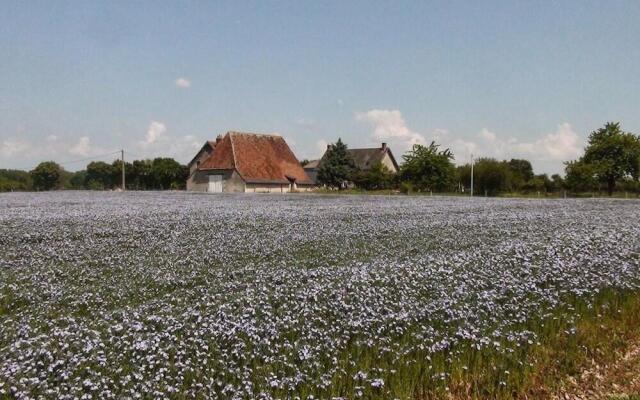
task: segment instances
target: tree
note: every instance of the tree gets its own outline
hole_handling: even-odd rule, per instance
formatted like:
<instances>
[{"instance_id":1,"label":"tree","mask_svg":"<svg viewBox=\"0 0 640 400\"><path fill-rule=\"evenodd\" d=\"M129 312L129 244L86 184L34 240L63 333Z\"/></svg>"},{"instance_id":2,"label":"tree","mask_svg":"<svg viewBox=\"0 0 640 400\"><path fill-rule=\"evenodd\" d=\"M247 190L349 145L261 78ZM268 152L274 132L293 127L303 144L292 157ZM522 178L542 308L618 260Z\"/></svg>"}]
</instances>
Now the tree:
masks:
<instances>
[{"instance_id":1,"label":"tree","mask_svg":"<svg viewBox=\"0 0 640 400\"><path fill-rule=\"evenodd\" d=\"M32 179L34 188L37 190L51 190L60 188L61 182L62 168L56 163L52 161L47 161L39 164L35 169L30 172Z\"/></svg>"},{"instance_id":2,"label":"tree","mask_svg":"<svg viewBox=\"0 0 640 400\"><path fill-rule=\"evenodd\" d=\"M153 188L163 190L170 189L183 189L186 184L186 180L188 176L188 168L171 158L156 158L152 161L151 168L151 174L154 183Z\"/></svg>"},{"instance_id":3,"label":"tree","mask_svg":"<svg viewBox=\"0 0 640 400\"><path fill-rule=\"evenodd\" d=\"M111 189L115 186L114 178L115 174L114 167L110 164L100 161L95 161L88 164L86 170L86 186L90 189L96 190Z\"/></svg>"},{"instance_id":4,"label":"tree","mask_svg":"<svg viewBox=\"0 0 640 400\"><path fill-rule=\"evenodd\" d=\"M536 175L536 178L540 179L543 183L543 188L545 192L549 193L554 191L554 182L549 177L547 173L543 174Z\"/></svg>"},{"instance_id":5,"label":"tree","mask_svg":"<svg viewBox=\"0 0 640 400\"><path fill-rule=\"evenodd\" d=\"M511 159L508 164L512 172L512 178L511 185L513 190L519 190L524 188L526 184L534 178L534 174L533 169L531 164L528 160L520 159Z\"/></svg>"},{"instance_id":6,"label":"tree","mask_svg":"<svg viewBox=\"0 0 640 400\"><path fill-rule=\"evenodd\" d=\"M329 187L336 187L340 189L346 187L347 182L351 181L353 174L358 171L353 160L347 151L347 147L340 139L334 144L329 146L323 158L320 166L318 170L318 181L323 184Z\"/></svg>"},{"instance_id":7,"label":"tree","mask_svg":"<svg viewBox=\"0 0 640 400\"><path fill-rule=\"evenodd\" d=\"M151 173L152 161L150 160L134 160L132 164L131 171L131 177L127 176L128 185L133 188L139 190L144 190L153 188L153 178Z\"/></svg>"},{"instance_id":8,"label":"tree","mask_svg":"<svg viewBox=\"0 0 640 400\"><path fill-rule=\"evenodd\" d=\"M597 183L594 166L583 161L579 160L577 161L571 161L566 163L565 172L566 170L565 183L566 187L570 190L577 193L577 192L592 191L597 188Z\"/></svg>"},{"instance_id":9,"label":"tree","mask_svg":"<svg viewBox=\"0 0 640 400\"><path fill-rule=\"evenodd\" d=\"M513 172L520 175L525 181L532 179L534 175L533 169L530 161L523 159L511 159L508 163Z\"/></svg>"},{"instance_id":10,"label":"tree","mask_svg":"<svg viewBox=\"0 0 640 400\"><path fill-rule=\"evenodd\" d=\"M617 183L617 187L621 190L625 192L638 193L640 193L640 182L636 180L634 180L630 178L624 178Z\"/></svg>"},{"instance_id":11,"label":"tree","mask_svg":"<svg viewBox=\"0 0 640 400\"><path fill-rule=\"evenodd\" d=\"M69 188L75 190L79 190L86 189L86 187L87 177L86 179L87 174L86 170L79 170L81 171L77 171L72 174L69 180Z\"/></svg>"},{"instance_id":12,"label":"tree","mask_svg":"<svg viewBox=\"0 0 640 400\"><path fill-rule=\"evenodd\" d=\"M18 191L31 190L33 186L32 185L32 180L31 176L28 172L19 170L14 170L0 169L0 192L11 191Z\"/></svg>"},{"instance_id":13,"label":"tree","mask_svg":"<svg viewBox=\"0 0 640 400\"><path fill-rule=\"evenodd\" d=\"M561 175L557 174L553 174L551 177L552 185L554 193L555 192L562 190L565 186L565 182Z\"/></svg>"},{"instance_id":14,"label":"tree","mask_svg":"<svg viewBox=\"0 0 640 400\"><path fill-rule=\"evenodd\" d=\"M459 188L465 190L470 184L471 168L470 164L466 164L462 165L458 165L456 168L456 181L458 182Z\"/></svg>"},{"instance_id":15,"label":"tree","mask_svg":"<svg viewBox=\"0 0 640 400\"><path fill-rule=\"evenodd\" d=\"M412 149L403 156L404 162L400 171L400 177L402 181L409 182L419 190L445 191L451 189L455 184L456 169L452 161L453 155L449 149L439 150L439 145L432 141L429 146L415 144Z\"/></svg>"},{"instance_id":16,"label":"tree","mask_svg":"<svg viewBox=\"0 0 640 400\"><path fill-rule=\"evenodd\" d=\"M545 184L548 179L547 175L537 175L529 180L522 186L519 189L525 192L540 192L546 190L546 186Z\"/></svg>"},{"instance_id":17,"label":"tree","mask_svg":"<svg viewBox=\"0 0 640 400\"><path fill-rule=\"evenodd\" d=\"M112 177L112 181L115 187L121 188L122 184L122 160L117 159L112 162L112 171L113 175ZM131 186L131 180L134 178L132 164L125 161L125 180L126 180L125 184L129 187Z\"/></svg>"},{"instance_id":18,"label":"tree","mask_svg":"<svg viewBox=\"0 0 640 400\"><path fill-rule=\"evenodd\" d=\"M619 123L607 122L604 127L592 132L589 137L588 143L581 161L592 166L596 177L599 181L605 183L607 187L607 192L611 196L615 188L616 181L628 176L637 181L640 174L640 137L630 133L622 131Z\"/></svg>"},{"instance_id":19,"label":"tree","mask_svg":"<svg viewBox=\"0 0 640 400\"><path fill-rule=\"evenodd\" d=\"M505 161L501 161L491 158L478 158L474 164L474 193L486 193L490 195L495 195L501 192L507 192L513 190L512 181L512 171L509 163ZM461 181L466 184L470 182L470 164L458 168Z\"/></svg>"},{"instance_id":20,"label":"tree","mask_svg":"<svg viewBox=\"0 0 640 400\"><path fill-rule=\"evenodd\" d=\"M387 189L391 187L393 183L394 174L383 164L380 162L375 162L367 171L359 171L353 175L353 181L356 186L368 190L376 190Z\"/></svg>"}]
</instances>

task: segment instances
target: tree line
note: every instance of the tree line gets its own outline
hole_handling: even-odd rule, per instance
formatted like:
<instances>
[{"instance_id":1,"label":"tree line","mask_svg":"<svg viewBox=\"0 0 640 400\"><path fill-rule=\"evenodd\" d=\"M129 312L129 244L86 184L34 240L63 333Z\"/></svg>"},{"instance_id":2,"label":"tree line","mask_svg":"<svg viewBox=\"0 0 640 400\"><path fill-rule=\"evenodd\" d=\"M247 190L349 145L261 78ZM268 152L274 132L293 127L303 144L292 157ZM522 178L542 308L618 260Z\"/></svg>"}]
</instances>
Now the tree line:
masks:
<instances>
[{"instance_id":1,"label":"tree line","mask_svg":"<svg viewBox=\"0 0 640 400\"><path fill-rule=\"evenodd\" d=\"M497 195L506 193L541 194L565 193L578 194L599 192L603 191L611 195L616 191L640 193L640 136L622 130L619 123L610 122L590 134L582 157L565 163L565 176L558 175L535 174L530 161L523 159L498 160L493 158L478 158L473 164L474 191L480 195ZM428 145L415 145L403 155L399 173L395 174L379 163L361 171L349 156L347 146L340 140L329 148L318 171L318 182L326 187L342 189L352 187L368 190L398 190L404 192L469 192L471 179L471 164L455 166L453 153L433 142ZM33 171L9 170L0 170L0 191L18 191L72 189L111 190L121 187L122 160L116 160L111 163L99 161L89 163L83 171L69 172L53 161L41 162ZM154 158L125 163L126 188L130 190L180 190L185 188L189 168L170 158Z\"/></svg>"},{"instance_id":2,"label":"tree line","mask_svg":"<svg viewBox=\"0 0 640 400\"><path fill-rule=\"evenodd\" d=\"M497 195L506 193L539 194L567 193L578 194L606 191L611 196L615 190L640 194L640 136L622 130L619 123L608 122L604 127L590 133L583 157L565 163L565 178L558 174L535 174L530 161L523 159L499 160L492 158L479 158L473 162L474 192L480 195ZM347 147L340 139L328 149L318 170L318 182L328 188L342 189L352 187L368 190L396 189L405 192L469 192L472 168L470 164L454 166L454 155L450 149L442 149L434 141L428 145L415 145L403 155L403 162L398 173L394 174L379 162L366 170L360 170L349 156Z\"/></svg>"},{"instance_id":3,"label":"tree line","mask_svg":"<svg viewBox=\"0 0 640 400\"><path fill-rule=\"evenodd\" d=\"M74 172L68 171L55 162L51 161L42 162L31 171L11 170L0 170L0 191L34 191L57 190L111 190L121 188L122 172L122 160L116 160L111 163L100 161L95 161L88 164L85 169ZM125 162L125 181L127 190L180 190L185 189L189 169L172 158L156 158Z\"/></svg>"}]
</instances>

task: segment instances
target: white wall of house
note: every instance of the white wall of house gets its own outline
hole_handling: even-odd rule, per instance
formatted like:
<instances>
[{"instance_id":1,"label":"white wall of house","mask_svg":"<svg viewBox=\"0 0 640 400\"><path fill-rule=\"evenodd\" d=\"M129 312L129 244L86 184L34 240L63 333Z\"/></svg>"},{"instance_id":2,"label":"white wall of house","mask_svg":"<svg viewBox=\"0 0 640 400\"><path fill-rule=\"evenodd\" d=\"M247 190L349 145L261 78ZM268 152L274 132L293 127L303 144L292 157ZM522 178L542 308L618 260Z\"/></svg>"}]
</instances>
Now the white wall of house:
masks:
<instances>
[{"instance_id":1,"label":"white wall of house","mask_svg":"<svg viewBox=\"0 0 640 400\"><path fill-rule=\"evenodd\" d=\"M313 190L313 185L292 185L288 183L246 183L236 170L209 170L205 171L197 171L188 178L187 183L187 191L200 192L209 192L213 187L210 181L210 175L216 175L221 176L222 193L236 193L240 192L257 193L289 193L292 191L305 192Z\"/></svg>"},{"instance_id":2,"label":"white wall of house","mask_svg":"<svg viewBox=\"0 0 640 400\"><path fill-rule=\"evenodd\" d=\"M381 163L387 167L391 172L397 173L398 171L395 166L388 152L386 152L381 161Z\"/></svg>"},{"instance_id":3,"label":"white wall of house","mask_svg":"<svg viewBox=\"0 0 640 400\"><path fill-rule=\"evenodd\" d=\"M309 185L293 185L286 183L278 184L280 183L246 183L246 192L253 193L289 193L293 191L301 192L305 192L310 191L312 187Z\"/></svg>"},{"instance_id":4,"label":"white wall of house","mask_svg":"<svg viewBox=\"0 0 640 400\"><path fill-rule=\"evenodd\" d=\"M187 191L200 192L209 192L210 186L210 175L217 175L222 176L221 180L222 192L228 193L231 192L245 192L245 183L241 176L234 170L208 170L206 171L197 171L191 175L187 181Z\"/></svg>"},{"instance_id":5,"label":"white wall of house","mask_svg":"<svg viewBox=\"0 0 640 400\"><path fill-rule=\"evenodd\" d=\"M290 184L266 183L246 183L246 192L253 193L286 193L290 192Z\"/></svg>"}]
</instances>

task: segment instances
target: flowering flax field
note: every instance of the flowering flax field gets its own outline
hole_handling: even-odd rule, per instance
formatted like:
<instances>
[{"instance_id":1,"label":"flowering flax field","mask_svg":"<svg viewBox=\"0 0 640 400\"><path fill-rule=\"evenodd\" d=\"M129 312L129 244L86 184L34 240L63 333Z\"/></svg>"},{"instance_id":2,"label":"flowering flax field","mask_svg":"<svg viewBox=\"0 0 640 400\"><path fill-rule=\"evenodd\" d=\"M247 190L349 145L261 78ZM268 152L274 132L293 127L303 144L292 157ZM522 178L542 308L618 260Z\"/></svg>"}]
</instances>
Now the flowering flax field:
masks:
<instances>
[{"instance_id":1,"label":"flowering flax field","mask_svg":"<svg viewBox=\"0 0 640 400\"><path fill-rule=\"evenodd\" d=\"M37 194L3 194L0 199L0 398L172 398L287 399L376 398L421 399L444 396L462 384L470 397L512 397L527 381L535 364L528 356L555 334L575 336L581 316L605 312L624 296L638 296L640 285L640 202L608 200L513 200L477 198L285 195L201 195L181 193L145 193L61 192Z\"/></svg>"}]
</instances>

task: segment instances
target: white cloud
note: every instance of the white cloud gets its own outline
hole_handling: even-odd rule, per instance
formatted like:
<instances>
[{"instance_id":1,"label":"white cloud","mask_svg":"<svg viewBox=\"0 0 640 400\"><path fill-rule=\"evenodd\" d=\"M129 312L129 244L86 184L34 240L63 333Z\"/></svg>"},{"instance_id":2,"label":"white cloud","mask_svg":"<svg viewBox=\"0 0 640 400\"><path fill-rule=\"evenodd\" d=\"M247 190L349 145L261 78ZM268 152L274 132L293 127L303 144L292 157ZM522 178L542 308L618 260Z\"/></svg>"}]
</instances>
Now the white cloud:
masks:
<instances>
[{"instance_id":1,"label":"white cloud","mask_svg":"<svg viewBox=\"0 0 640 400\"><path fill-rule=\"evenodd\" d=\"M369 123L373 129L371 137L374 142L387 141L397 155L402 154L414 144L427 144L433 140L443 148L449 148L456 158L456 163L464 163L469 161L471 153L476 157L492 157L500 159L525 158L530 160L537 172L560 172L564 169L561 162L577 158L582 152L583 139L574 132L570 124L565 122L557 126L555 132L544 134L541 138L524 142L512 137L503 137L487 128L481 129L475 138L455 137L446 129L436 129L428 135L417 132L409 128L399 110L374 109L366 112L356 113L355 117L357 121Z\"/></svg>"},{"instance_id":2,"label":"white cloud","mask_svg":"<svg viewBox=\"0 0 640 400\"><path fill-rule=\"evenodd\" d=\"M187 156L193 156L192 151L195 151L199 150L203 143L193 135L185 135L178 141L178 145L179 149L184 147L184 151L187 153Z\"/></svg>"},{"instance_id":3,"label":"white cloud","mask_svg":"<svg viewBox=\"0 0 640 400\"><path fill-rule=\"evenodd\" d=\"M494 142L497 138L497 135L486 128L483 128L480 133L479 136L484 139L490 142Z\"/></svg>"},{"instance_id":4,"label":"white cloud","mask_svg":"<svg viewBox=\"0 0 640 400\"><path fill-rule=\"evenodd\" d=\"M555 132L545 134L540 138L530 141L521 141L512 137L505 138L485 128L478 133L479 142L469 142L469 150L466 154L473 153L475 157L492 157L500 159L523 158L531 161L536 172L555 173L564 171L563 162L577 158L581 155L584 141L572 128L570 124L565 122L557 125ZM456 160L460 162L468 162L467 158ZM452 148L455 154L456 150Z\"/></svg>"},{"instance_id":5,"label":"white cloud","mask_svg":"<svg viewBox=\"0 0 640 400\"><path fill-rule=\"evenodd\" d=\"M494 133L485 128L478 135L484 142L481 148L483 152L489 156L500 157L520 157L543 161L564 161L576 158L582 153L582 142L580 138L572 129L570 123L563 123L558 125L555 132L546 134L542 138L529 142L521 142L514 138L503 139L499 137Z\"/></svg>"},{"instance_id":6,"label":"white cloud","mask_svg":"<svg viewBox=\"0 0 640 400\"><path fill-rule=\"evenodd\" d=\"M429 135L429 141L434 141L443 148L449 148L454 155L456 162L461 163L467 162L470 158L470 155L478 153L478 145L472 141L457 137L453 137L447 129L437 128L432 131L431 135Z\"/></svg>"},{"instance_id":7,"label":"white cloud","mask_svg":"<svg viewBox=\"0 0 640 400\"><path fill-rule=\"evenodd\" d=\"M19 139L9 139L3 140L0 144L0 154L6 157L10 157L21 154L27 151L31 148L29 142Z\"/></svg>"},{"instance_id":8,"label":"white cloud","mask_svg":"<svg viewBox=\"0 0 640 400\"><path fill-rule=\"evenodd\" d=\"M176 87L178 87L184 89L191 87L191 81L186 78L180 77L174 82Z\"/></svg>"},{"instance_id":9,"label":"white cloud","mask_svg":"<svg viewBox=\"0 0 640 400\"><path fill-rule=\"evenodd\" d=\"M205 141L191 134L176 136L168 134L166 126L162 123L154 120L149 126L144 140L137 142L133 147L133 152L136 156L141 158L170 157L184 163L189 161L200 148Z\"/></svg>"},{"instance_id":10,"label":"white cloud","mask_svg":"<svg viewBox=\"0 0 640 400\"><path fill-rule=\"evenodd\" d=\"M323 139L319 139L321 140L316 141L315 146L318 153L319 154L324 155L327 149L327 147L329 144L329 142Z\"/></svg>"},{"instance_id":11,"label":"white cloud","mask_svg":"<svg viewBox=\"0 0 640 400\"><path fill-rule=\"evenodd\" d=\"M581 155L584 144L576 133L572 129L570 123L562 123L557 126L556 132L545 135L542 139L536 141L533 146L532 152L552 160L563 160L574 159Z\"/></svg>"},{"instance_id":12,"label":"white cloud","mask_svg":"<svg viewBox=\"0 0 640 400\"><path fill-rule=\"evenodd\" d=\"M193 135L188 134L186 135L177 137L163 136L162 140L154 144L153 148L140 149L140 152L146 156L151 157L171 157L180 162L186 163L191 159L204 143L204 140L199 139Z\"/></svg>"},{"instance_id":13,"label":"white cloud","mask_svg":"<svg viewBox=\"0 0 640 400\"><path fill-rule=\"evenodd\" d=\"M83 156L87 156L90 154L91 150L90 140L88 136L84 136L79 139L80 140L69 149L69 153L74 155Z\"/></svg>"},{"instance_id":14,"label":"white cloud","mask_svg":"<svg viewBox=\"0 0 640 400\"><path fill-rule=\"evenodd\" d=\"M54 142L58 141L58 136L51 134L53 135L49 135L46 137L46 141L50 142Z\"/></svg>"},{"instance_id":15,"label":"white cloud","mask_svg":"<svg viewBox=\"0 0 640 400\"><path fill-rule=\"evenodd\" d=\"M305 159L312 160L320 158L325 153L327 146L329 142L323 139L318 140L310 143L302 138L298 139L303 139L303 143L299 144L297 140L289 136L284 136L285 140L293 152L300 161Z\"/></svg>"},{"instance_id":16,"label":"white cloud","mask_svg":"<svg viewBox=\"0 0 640 400\"><path fill-rule=\"evenodd\" d=\"M167 131L166 127L163 123L156 121L152 121L147 131L145 141L146 144L152 144L158 141L158 139Z\"/></svg>"},{"instance_id":17,"label":"white cloud","mask_svg":"<svg viewBox=\"0 0 640 400\"><path fill-rule=\"evenodd\" d=\"M409 129L400 111L396 110L375 109L365 112L355 113L356 120L368 123L373 127L373 137L377 142L384 141L400 147L403 152L415 144L424 144L427 142L424 136Z\"/></svg>"}]
</instances>

